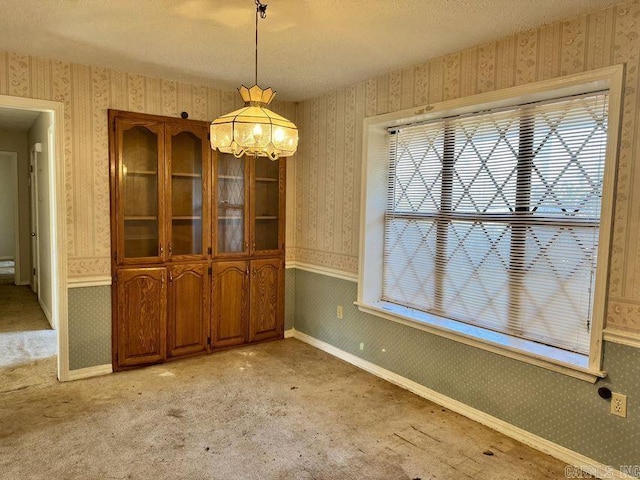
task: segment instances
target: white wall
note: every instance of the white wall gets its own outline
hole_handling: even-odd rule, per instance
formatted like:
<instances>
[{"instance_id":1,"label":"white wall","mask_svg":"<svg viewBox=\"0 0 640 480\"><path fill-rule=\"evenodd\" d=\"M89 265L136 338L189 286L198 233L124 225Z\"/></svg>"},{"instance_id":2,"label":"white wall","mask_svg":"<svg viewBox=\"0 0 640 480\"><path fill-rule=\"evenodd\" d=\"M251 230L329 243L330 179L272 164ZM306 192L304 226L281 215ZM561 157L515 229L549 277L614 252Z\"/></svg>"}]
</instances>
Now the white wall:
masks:
<instances>
[{"instance_id":1,"label":"white wall","mask_svg":"<svg viewBox=\"0 0 640 480\"><path fill-rule=\"evenodd\" d=\"M28 281L30 277L30 249L29 244L30 240L29 223L29 191L28 187L29 165L29 160L27 136L27 131L0 128L0 151L17 152L18 158L18 195L20 254L20 278L23 283Z\"/></svg>"},{"instance_id":2,"label":"white wall","mask_svg":"<svg viewBox=\"0 0 640 480\"><path fill-rule=\"evenodd\" d=\"M30 152L35 143L41 143L43 151L37 154L37 185L39 252L40 271L39 276L39 295L40 303L51 323L53 308L53 298L52 253L51 249L52 237L51 210L53 205L50 197L51 191L51 169L49 155L53 153L54 145L49 145L48 132L49 127L53 125L53 115L49 113L42 113L31 127L28 133L28 145Z\"/></svg>"},{"instance_id":3,"label":"white wall","mask_svg":"<svg viewBox=\"0 0 640 480\"><path fill-rule=\"evenodd\" d=\"M15 246L15 220L14 216L15 200L15 190L14 185L15 181L14 160L13 156L9 154L0 153L0 260L14 260Z\"/></svg>"}]
</instances>

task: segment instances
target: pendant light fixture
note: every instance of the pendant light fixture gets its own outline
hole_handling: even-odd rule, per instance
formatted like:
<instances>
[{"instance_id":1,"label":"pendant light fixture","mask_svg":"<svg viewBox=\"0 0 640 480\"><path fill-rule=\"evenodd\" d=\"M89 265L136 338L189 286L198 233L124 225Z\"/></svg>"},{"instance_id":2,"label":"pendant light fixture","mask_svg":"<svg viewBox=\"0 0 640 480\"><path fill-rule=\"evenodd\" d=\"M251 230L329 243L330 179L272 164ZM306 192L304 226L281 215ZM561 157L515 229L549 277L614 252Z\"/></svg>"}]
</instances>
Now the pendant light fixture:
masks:
<instances>
[{"instance_id":1,"label":"pendant light fixture","mask_svg":"<svg viewBox=\"0 0 640 480\"><path fill-rule=\"evenodd\" d=\"M293 155L296 151L298 142L298 130L294 123L266 108L277 93L270 88L263 89L258 86L258 20L266 18L266 11L267 5L255 0L256 6L255 31L255 85L249 88L242 85L238 90L245 103L243 108L221 116L213 121L210 127L211 147L225 153L230 153L237 157L248 155L267 157L272 160Z\"/></svg>"}]
</instances>

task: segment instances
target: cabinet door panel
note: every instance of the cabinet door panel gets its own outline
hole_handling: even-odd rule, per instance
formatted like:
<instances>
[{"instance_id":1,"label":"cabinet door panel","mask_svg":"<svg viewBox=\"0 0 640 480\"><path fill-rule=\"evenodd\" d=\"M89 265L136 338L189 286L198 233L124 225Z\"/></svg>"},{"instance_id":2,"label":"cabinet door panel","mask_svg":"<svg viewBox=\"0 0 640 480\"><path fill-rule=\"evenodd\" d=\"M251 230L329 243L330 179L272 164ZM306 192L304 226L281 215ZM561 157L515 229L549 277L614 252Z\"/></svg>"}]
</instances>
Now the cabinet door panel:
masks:
<instances>
[{"instance_id":1,"label":"cabinet door panel","mask_svg":"<svg viewBox=\"0 0 640 480\"><path fill-rule=\"evenodd\" d=\"M207 138L208 128L198 125L187 125L181 124L167 125L165 132L166 137L167 175L170 201L167 206L170 212L169 254L173 260L203 258L207 255L208 239L208 214L210 149Z\"/></svg>"},{"instance_id":2,"label":"cabinet door panel","mask_svg":"<svg viewBox=\"0 0 640 480\"><path fill-rule=\"evenodd\" d=\"M284 278L281 258L251 261L251 270L250 303L251 307L250 320L250 341L256 341L281 337L283 333L283 308Z\"/></svg>"},{"instance_id":3,"label":"cabinet door panel","mask_svg":"<svg viewBox=\"0 0 640 480\"><path fill-rule=\"evenodd\" d=\"M159 166L159 159L163 158L163 128L160 123L151 121L116 119L116 128L118 196L118 210L120 243L118 247L118 264L160 262L164 255L162 250L163 236L163 209L159 199L164 197L163 173Z\"/></svg>"},{"instance_id":4,"label":"cabinet door panel","mask_svg":"<svg viewBox=\"0 0 640 480\"><path fill-rule=\"evenodd\" d=\"M120 269L117 274L117 292L118 298L117 327L117 367L123 367L152 363L164 360L166 352L166 268L140 268L138 269Z\"/></svg>"},{"instance_id":5,"label":"cabinet door panel","mask_svg":"<svg viewBox=\"0 0 640 480\"><path fill-rule=\"evenodd\" d=\"M283 160L275 162L263 157L253 158L251 176L252 190L251 211L252 225L252 253L256 255L273 255L282 251L284 242L285 183L285 164Z\"/></svg>"},{"instance_id":6,"label":"cabinet door panel","mask_svg":"<svg viewBox=\"0 0 640 480\"><path fill-rule=\"evenodd\" d=\"M246 341L247 333L247 321L249 312L248 303L249 296L247 290L248 277L247 272L248 262L239 261L235 262L226 262L214 263L214 285L212 331L212 344L215 348L241 344Z\"/></svg>"},{"instance_id":7,"label":"cabinet door panel","mask_svg":"<svg viewBox=\"0 0 640 480\"><path fill-rule=\"evenodd\" d=\"M198 264L196 265L178 265L170 267L169 276L169 313L168 320L169 324L168 337L169 346L168 353L169 357L174 357L207 351L207 346L209 310L209 278L207 264Z\"/></svg>"},{"instance_id":8,"label":"cabinet door panel","mask_svg":"<svg viewBox=\"0 0 640 480\"><path fill-rule=\"evenodd\" d=\"M248 254L248 230L247 199L249 195L248 168L249 160L245 157L237 158L232 155L217 152L215 162L216 194L215 223L216 227L215 238L215 256L236 256Z\"/></svg>"}]
</instances>

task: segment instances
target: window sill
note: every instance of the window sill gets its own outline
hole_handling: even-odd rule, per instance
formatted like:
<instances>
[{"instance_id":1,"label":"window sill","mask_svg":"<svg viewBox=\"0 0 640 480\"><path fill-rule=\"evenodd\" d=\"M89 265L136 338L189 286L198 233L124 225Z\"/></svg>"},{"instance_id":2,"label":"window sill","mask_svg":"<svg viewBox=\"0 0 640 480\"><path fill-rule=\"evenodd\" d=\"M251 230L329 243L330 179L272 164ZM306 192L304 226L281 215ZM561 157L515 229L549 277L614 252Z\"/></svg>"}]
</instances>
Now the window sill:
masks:
<instances>
[{"instance_id":1,"label":"window sill","mask_svg":"<svg viewBox=\"0 0 640 480\"><path fill-rule=\"evenodd\" d=\"M574 353L496 332L438 316L386 302L381 301L373 304L355 302L360 311L380 317L415 328L465 344L576 378L582 380L595 383L597 379L606 377L606 372L588 369L589 360L588 356Z\"/></svg>"}]
</instances>

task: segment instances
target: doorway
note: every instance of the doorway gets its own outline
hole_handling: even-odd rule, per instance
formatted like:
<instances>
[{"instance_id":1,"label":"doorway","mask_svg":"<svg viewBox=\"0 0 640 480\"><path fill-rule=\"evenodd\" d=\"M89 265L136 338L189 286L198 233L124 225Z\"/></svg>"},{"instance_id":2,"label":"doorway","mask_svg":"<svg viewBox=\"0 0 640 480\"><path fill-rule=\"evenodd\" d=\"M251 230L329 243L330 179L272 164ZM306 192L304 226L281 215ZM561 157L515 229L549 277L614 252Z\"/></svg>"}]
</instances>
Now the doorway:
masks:
<instances>
[{"instance_id":1,"label":"doorway","mask_svg":"<svg viewBox=\"0 0 640 480\"><path fill-rule=\"evenodd\" d=\"M0 259L0 275L0 375L4 378L2 390L26 387L56 380L66 380L68 376L66 277L66 257L64 237L64 182L62 138L63 107L61 103L0 95L0 152L9 152L16 160L12 179L13 191L0 187L0 210L9 203L8 196L13 195L14 221L14 251L12 259ZM13 281L3 281L5 272L13 266Z\"/></svg>"}]
</instances>

